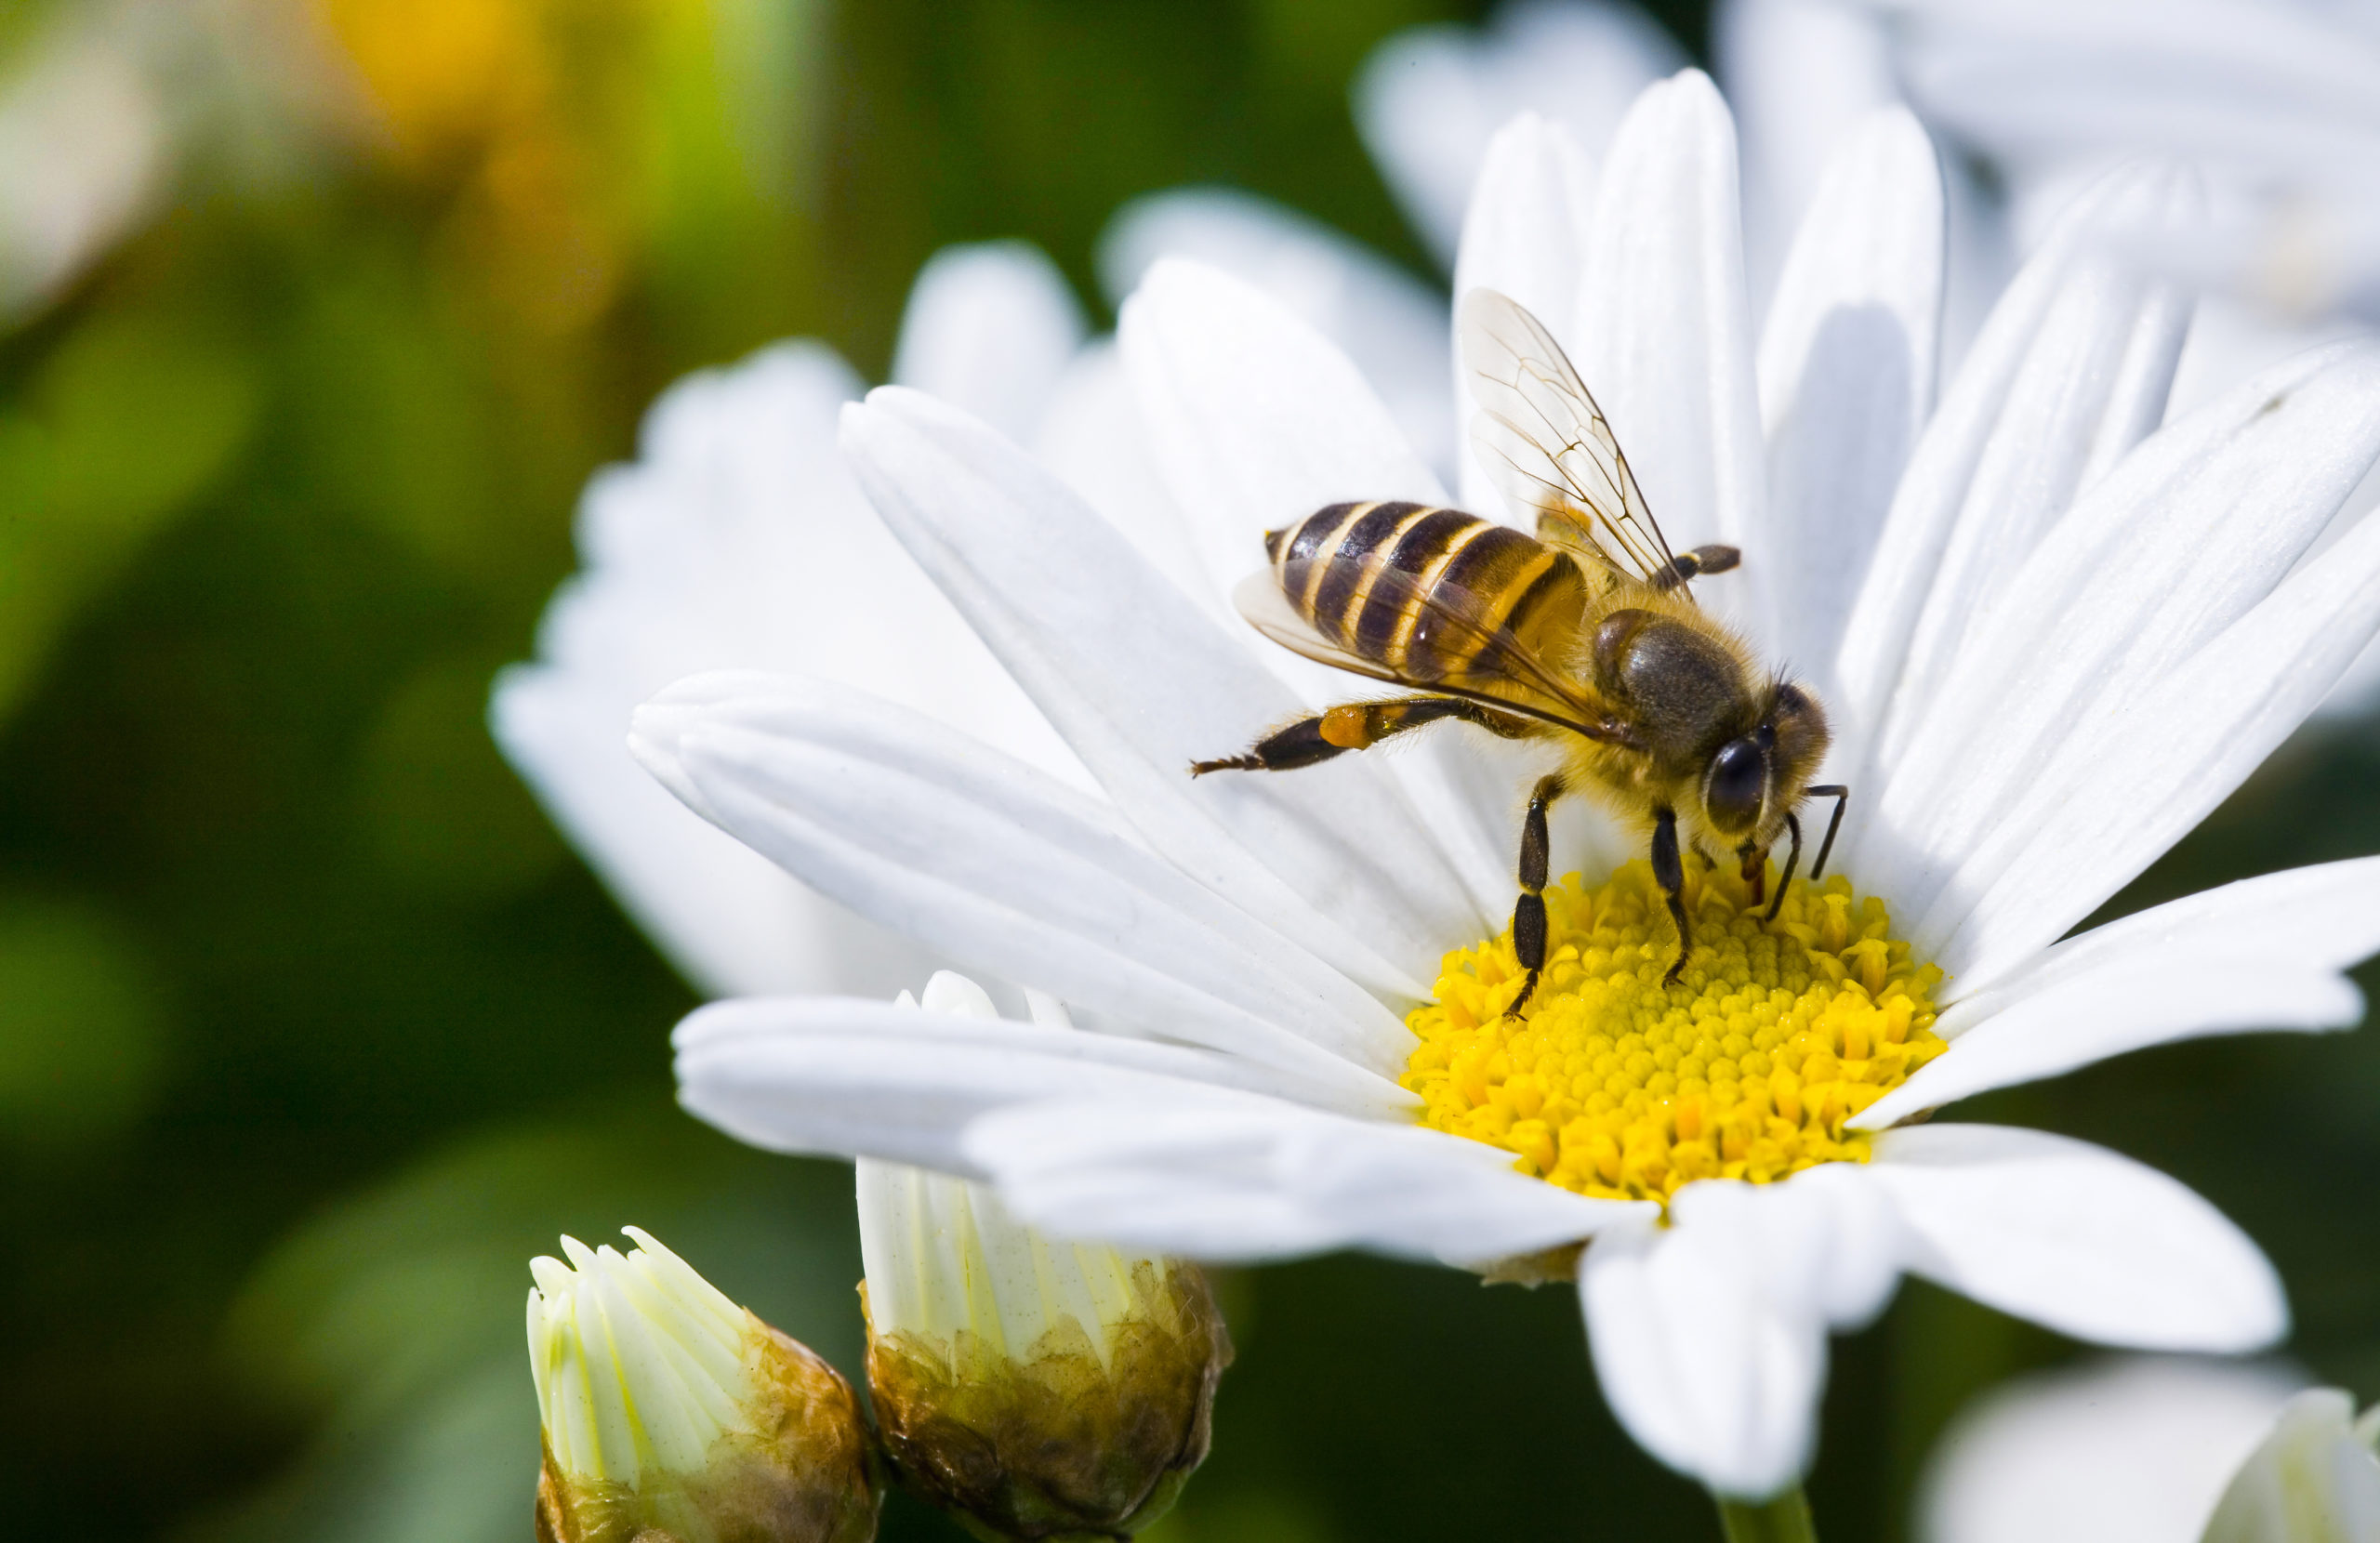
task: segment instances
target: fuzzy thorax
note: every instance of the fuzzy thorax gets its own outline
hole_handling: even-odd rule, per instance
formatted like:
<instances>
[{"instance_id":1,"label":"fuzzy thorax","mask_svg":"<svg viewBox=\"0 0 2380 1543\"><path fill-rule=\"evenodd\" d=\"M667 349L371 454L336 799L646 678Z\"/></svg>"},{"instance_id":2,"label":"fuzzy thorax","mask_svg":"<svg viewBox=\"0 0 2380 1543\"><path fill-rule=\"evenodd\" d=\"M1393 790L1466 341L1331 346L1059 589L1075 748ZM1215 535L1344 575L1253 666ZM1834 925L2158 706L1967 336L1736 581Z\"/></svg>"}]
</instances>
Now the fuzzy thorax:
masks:
<instances>
[{"instance_id":1,"label":"fuzzy thorax","mask_svg":"<svg viewBox=\"0 0 2380 1543\"><path fill-rule=\"evenodd\" d=\"M1878 898L1859 898L1839 875L1819 887L1797 879L1772 922L1732 871L1689 872L1686 894L1695 944L1677 983L1662 985L1677 937L1647 864L1638 861L1590 890L1573 874L1545 890L1549 932L1545 978L1516 1020L1506 1011L1522 981L1510 931L1445 956L1435 999L1408 1019L1420 1040L1400 1083L1424 1099L1423 1123L1514 1152L1517 1168L1588 1196L1665 1200L1686 1181L1723 1177L1765 1183L1824 1162L1868 1160L1871 1139L1844 1123L1948 1047L1932 1031L1940 969L1913 960Z\"/></svg>"}]
</instances>

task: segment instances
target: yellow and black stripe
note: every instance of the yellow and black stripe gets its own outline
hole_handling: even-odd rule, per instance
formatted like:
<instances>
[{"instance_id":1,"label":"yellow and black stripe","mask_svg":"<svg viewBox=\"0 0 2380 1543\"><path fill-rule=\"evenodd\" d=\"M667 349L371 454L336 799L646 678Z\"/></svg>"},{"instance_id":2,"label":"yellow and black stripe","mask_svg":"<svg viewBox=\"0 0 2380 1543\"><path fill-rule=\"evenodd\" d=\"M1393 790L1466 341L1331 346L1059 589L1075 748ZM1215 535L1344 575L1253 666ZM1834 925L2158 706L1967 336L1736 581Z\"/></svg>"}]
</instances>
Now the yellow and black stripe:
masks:
<instances>
[{"instance_id":1,"label":"yellow and black stripe","mask_svg":"<svg viewBox=\"0 0 2380 1543\"><path fill-rule=\"evenodd\" d=\"M1455 509L1400 501L1335 503L1264 538L1276 576L1293 609L1328 640L1406 679L1422 683L1498 673L1497 651L1507 635L1528 640L1565 622L1574 626L1584 602L1584 577L1570 556L1524 533Z\"/></svg>"}]
</instances>

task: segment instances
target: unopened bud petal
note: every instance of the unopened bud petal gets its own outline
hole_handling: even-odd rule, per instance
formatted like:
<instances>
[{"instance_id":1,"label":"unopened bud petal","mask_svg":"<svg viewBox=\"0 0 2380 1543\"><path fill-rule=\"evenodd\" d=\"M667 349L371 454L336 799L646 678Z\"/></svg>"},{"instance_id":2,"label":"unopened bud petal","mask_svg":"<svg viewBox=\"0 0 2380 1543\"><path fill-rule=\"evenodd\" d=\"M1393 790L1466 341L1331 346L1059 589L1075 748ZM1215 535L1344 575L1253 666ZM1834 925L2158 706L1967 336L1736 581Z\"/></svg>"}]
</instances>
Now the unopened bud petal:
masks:
<instances>
[{"instance_id":1,"label":"unopened bud petal","mask_svg":"<svg viewBox=\"0 0 2380 1543\"><path fill-rule=\"evenodd\" d=\"M1161 1515L1207 1453L1214 1387L1231 1354L1227 1335L1201 1273L1187 1263L1092 1245L1052 1243L1016 1222L988 1188L897 1165L862 1163L859 1188L869 1328L868 1375L885 1450L907 1488L963 1518L982 1536L1027 1539L1129 1536Z\"/></svg>"},{"instance_id":2,"label":"unopened bud petal","mask_svg":"<svg viewBox=\"0 0 2380 1543\"><path fill-rule=\"evenodd\" d=\"M2380 1422L2357 1422L2350 1396L2337 1389L2312 1389L2299 1392L2285 1405L2270 1433L2233 1475L2202 1536L2202 1543L2340 1543L2380 1536L2380 1458L2375 1458L2373 1438L2380 1432Z\"/></svg>"},{"instance_id":3,"label":"unopened bud petal","mask_svg":"<svg viewBox=\"0 0 2380 1543\"><path fill-rule=\"evenodd\" d=\"M648 1234L625 1229L639 1246L626 1254L562 1239L569 1264L547 1257L533 1260L527 1331L546 1444L536 1512L540 1543L861 1543L874 1536L879 1497L870 1473L866 1428L851 1387L829 1365L728 1299Z\"/></svg>"}]
</instances>

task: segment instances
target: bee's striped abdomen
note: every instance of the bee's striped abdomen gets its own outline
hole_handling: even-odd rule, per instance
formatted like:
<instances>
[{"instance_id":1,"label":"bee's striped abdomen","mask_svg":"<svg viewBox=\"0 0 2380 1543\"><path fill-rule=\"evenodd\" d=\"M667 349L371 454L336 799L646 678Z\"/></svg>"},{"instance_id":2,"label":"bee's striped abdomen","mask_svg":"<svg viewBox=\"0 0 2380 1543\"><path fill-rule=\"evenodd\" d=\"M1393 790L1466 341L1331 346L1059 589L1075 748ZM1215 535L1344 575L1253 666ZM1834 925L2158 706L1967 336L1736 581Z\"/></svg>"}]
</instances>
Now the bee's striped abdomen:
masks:
<instances>
[{"instance_id":1,"label":"bee's striped abdomen","mask_svg":"<svg viewBox=\"0 0 2380 1543\"><path fill-rule=\"evenodd\" d=\"M1276 578L1291 606L1328 640L1410 680L1432 681L1492 670L1496 637L1505 631L1526 634L1551 606L1575 612L1582 601L1582 575L1568 556L1519 531L1453 509L1399 501L1333 504L1265 538Z\"/></svg>"}]
</instances>

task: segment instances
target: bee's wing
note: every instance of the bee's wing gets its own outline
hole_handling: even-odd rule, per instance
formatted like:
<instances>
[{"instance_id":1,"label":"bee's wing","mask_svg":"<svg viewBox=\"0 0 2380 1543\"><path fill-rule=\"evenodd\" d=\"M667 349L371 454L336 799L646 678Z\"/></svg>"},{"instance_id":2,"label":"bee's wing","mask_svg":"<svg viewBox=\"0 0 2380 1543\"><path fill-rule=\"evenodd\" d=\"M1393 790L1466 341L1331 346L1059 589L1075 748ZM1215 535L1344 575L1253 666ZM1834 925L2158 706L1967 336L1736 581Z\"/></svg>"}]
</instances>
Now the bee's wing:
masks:
<instances>
[{"instance_id":1,"label":"bee's wing","mask_svg":"<svg viewBox=\"0 0 2380 1543\"><path fill-rule=\"evenodd\" d=\"M1484 467L1514 507L1536 511L1538 536L1624 574L1664 588L1678 584L1673 556L1606 420L1552 335L1524 307L1497 291L1474 287L1461 301L1461 346L1479 411L1472 420L1472 441Z\"/></svg>"},{"instance_id":2,"label":"bee's wing","mask_svg":"<svg viewBox=\"0 0 2380 1543\"><path fill-rule=\"evenodd\" d=\"M1462 697L1555 724L1594 739L1619 739L1625 734L1603 705L1579 685L1568 684L1508 630L1488 628L1448 603L1418 589L1408 576L1393 570L1378 575L1373 591L1421 605L1442 648L1460 641L1473 657L1491 662L1487 667L1428 679L1402 673L1382 661L1366 658L1328 639L1292 607L1275 571L1269 567L1249 574L1234 588L1234 603L1245 619L1272 640L1309 659L1348 672L1421 692Z\"/></svg>"}]
</instances>

